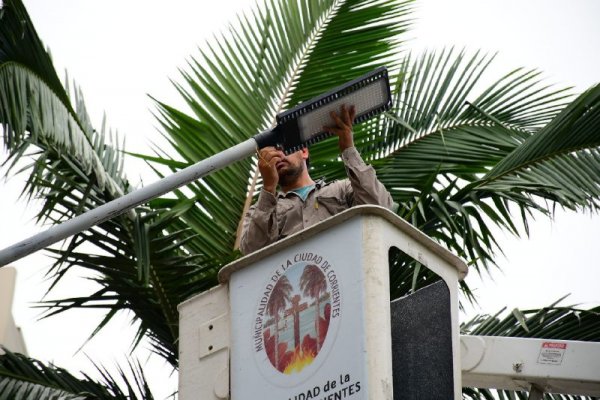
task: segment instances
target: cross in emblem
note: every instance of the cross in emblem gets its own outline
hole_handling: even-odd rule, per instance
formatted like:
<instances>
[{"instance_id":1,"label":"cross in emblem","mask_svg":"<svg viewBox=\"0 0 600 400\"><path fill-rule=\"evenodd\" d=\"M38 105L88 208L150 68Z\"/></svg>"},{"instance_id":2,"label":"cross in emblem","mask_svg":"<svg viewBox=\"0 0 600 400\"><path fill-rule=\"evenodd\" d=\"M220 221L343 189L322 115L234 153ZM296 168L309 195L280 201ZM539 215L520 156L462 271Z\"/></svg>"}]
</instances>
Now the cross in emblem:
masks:
<instances>
[{"instance_id":1,"label":"cross in emblem","mask_svg":"<svg viewBox=\"0 0 600 400\"><path fill-rule=\"evenodd\" d=\"M293 315L294 323L294 347L297 348L300 344L300 324L299 317L300 313L308 308L307 303L300 304L301 296L296 294L291 300L292 304L288 310L285 310L285 316Z\"/></svg>"}]
</instances>

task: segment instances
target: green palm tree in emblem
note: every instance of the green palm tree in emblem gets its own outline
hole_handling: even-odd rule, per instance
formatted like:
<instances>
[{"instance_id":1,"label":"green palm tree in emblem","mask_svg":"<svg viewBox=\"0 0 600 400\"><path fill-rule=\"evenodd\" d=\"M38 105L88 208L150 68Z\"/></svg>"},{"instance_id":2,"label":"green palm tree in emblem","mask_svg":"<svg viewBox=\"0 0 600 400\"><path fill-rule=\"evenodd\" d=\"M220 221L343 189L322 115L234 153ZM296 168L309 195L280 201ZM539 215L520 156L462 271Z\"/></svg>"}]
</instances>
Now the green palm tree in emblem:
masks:
<instances>
[{"instance_id":1,"label":"green palm tree in emblem","mask_svg":"<svg viewBox=\"0 0 600 400\"><path fill-rule=\"evenodd\" d=\"M282 276L277 282L274 287L267 305L267 310L268 314L274 317L275 321L275 366L279 371L279 356L278 352L279 338L279 316L282 311L284 311L288 303L291 299L291 293L293 288L286 276Z\"/></svg>"},{"instance_id":2,"label":"green palm tree in emblem","mask_svg":"<svg viewBox=\"0 0 600 400\"><path fill-rule=\"evenodd\" d=\"M320 335L319 329L320 307L320 296L327 291L327 284L323 273L317 265L312 264L305 267L301 276L300 283L300 287L304 295L309 296L315 299L316 312L315 313L315 325L317 348L317 354L320 349L320 345L319 341Z\"/></svg>"}]
</instances>

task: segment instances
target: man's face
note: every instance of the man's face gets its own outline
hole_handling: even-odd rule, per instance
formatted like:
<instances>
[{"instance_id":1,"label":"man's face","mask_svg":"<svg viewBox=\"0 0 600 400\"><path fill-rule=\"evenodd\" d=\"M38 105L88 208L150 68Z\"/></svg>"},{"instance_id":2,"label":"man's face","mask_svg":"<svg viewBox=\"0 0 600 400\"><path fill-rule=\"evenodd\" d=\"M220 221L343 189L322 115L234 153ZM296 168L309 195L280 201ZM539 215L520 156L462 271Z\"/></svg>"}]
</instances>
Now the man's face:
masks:
<instances>
[{"instance_id":1,"label":"man's face","mask_svg":"<svg viewBox=\"0 0 600 400\"><path fill-rule=\"evenodd\" d=\"M304 160L305 159L303 150L288 155L281 161L276 164L276 168L278 173L280 186L286 186L294 182L302 173L305 167Z\"/></svg>"}]
</instances>

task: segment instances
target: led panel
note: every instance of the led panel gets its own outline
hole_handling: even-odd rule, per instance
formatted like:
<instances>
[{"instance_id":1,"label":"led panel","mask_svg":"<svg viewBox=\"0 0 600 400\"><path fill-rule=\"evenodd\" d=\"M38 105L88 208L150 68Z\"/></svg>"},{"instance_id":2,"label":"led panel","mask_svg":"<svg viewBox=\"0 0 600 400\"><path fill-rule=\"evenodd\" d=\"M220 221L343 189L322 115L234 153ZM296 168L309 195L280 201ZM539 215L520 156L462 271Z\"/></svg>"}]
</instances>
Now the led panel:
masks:
<instances>
[{"instance_id":1,"label":"led panel","mask_svg":"<svg viewBox=\"0 0 600 400\"><path fill-rule=\"evenodd\" d=\"M342 105L350 106L354 104L356 111L354 124L363 122L390 108L392 104L388 75L386 67L381 67L369 73L337 87L322 95L302 103L295 107L282 113L277 116L277 125L275 129L259 134L255 138L260 148L268 146L279 146L288 154L321 140L332 135L322 130L323 126L336 126L330 115L331 111L339 112Z\"/></svg>"},{"instance_id":2,"label":"led panel","mask_svg":"<svg viewBox=\"0 0 600 400\"><path fill-rule=\"evenodd\" d=\"M298 121L300 132L300 136L303 142L307 141L323 133L322 127L334 124L329 112L333 111L339 113L342 105L354 105L356 110L356 115L360 117L367 117L372 111L377 111L388 101L386 81L381 80L376 80L362 88L341 97L335 96L336 99L324 106L319 107L299 117Z\"/></svg>"}]
</instances>

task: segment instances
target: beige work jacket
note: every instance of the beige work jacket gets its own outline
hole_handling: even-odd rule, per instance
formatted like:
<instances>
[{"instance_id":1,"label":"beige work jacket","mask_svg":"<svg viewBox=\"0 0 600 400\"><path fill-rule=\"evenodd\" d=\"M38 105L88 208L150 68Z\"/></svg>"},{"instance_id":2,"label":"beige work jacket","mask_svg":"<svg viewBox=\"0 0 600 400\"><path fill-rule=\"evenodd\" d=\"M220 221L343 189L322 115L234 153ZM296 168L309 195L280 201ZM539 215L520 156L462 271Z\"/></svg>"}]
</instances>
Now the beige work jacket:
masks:
<instances>
[{"instance_id":1,"label":"beige work jacket","mask_svg":"<svg viewBox=\"0 0 600 400\"><path fill-rule=\"evenodd\" d=\"M250 253L308 227L355 205L369 204L378 205L392 209L393 201L388 191L377 179L375 171L372 167L364 163L355 147L347 148L341 155L347 172L348 179L326 183L322 179L316 183L304 202L295 192L284 193L279 191L276 196L267 191L262 190L255 204L249 209L244 218L240 249L243 254Z\"/></svg>"}]
</instances>

